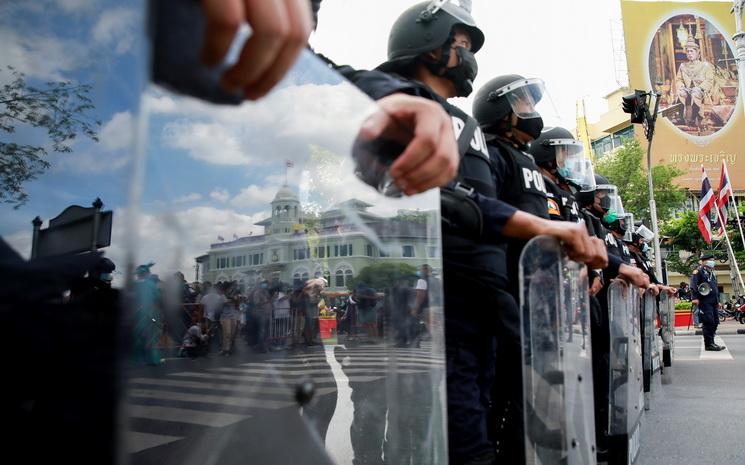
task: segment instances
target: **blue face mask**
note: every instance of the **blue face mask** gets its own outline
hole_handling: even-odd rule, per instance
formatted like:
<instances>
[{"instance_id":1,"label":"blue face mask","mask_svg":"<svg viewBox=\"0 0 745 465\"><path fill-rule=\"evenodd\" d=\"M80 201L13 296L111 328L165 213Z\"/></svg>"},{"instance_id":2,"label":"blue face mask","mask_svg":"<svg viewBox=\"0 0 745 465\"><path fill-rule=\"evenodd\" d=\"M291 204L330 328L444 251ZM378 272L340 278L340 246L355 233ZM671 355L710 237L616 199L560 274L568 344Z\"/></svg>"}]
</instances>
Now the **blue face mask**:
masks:
<instances>
[{"instance_id":1,"label":"blue face mask","mask_svg":"<svg viewBox=\"0 0 745 465\"><path fill-rule=\"evenodd\" d=\"M650 249L649 245L645 243L644 245L643 243L642 252L644 252L646 254Z\"/></svg>"},{"instance_id":2,"label":"blue face mask","mask_svg":"<svg viewBox=\"0 0 745 465\"><path fill-rule=\"evenodd\" d=\"M264 289L268 288L268 284L266 283L261 283L260 286L263 290Z\"/></svg>"},{"instance_id":3,"label":"blue face mask","mask_svg":"<svg viewBox=\"0 0 745 465\"><path fill-rule=\"evenodd\" d=\"M558 167L557 170L557 174L561 177L567 179L570 173L570 172L568 168L564 167Z\"/></svg>"},{"instance_id":4,"label":"blue face mask","mask_svg":"<svg viewBox=\"0 0 745 465\"><path fill-rule=\"evenodd\" d=\"M100 280L110 282L113 280L113 275L110 273L101 273L100 276Z\"/></svg>"}]
</instances>

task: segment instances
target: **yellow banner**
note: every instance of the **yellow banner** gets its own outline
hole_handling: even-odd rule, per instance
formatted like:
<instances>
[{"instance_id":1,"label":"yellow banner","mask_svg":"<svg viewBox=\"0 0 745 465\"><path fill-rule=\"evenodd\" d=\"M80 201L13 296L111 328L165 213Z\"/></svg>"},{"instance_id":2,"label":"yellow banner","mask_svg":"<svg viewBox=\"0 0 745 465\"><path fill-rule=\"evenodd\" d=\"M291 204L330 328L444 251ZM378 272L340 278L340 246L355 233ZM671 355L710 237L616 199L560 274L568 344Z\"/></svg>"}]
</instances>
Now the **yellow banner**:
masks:
<instances>
[{"instance_id":1,"label":"yellow banner","mask_svg":"<svg viewBox=\"0 0 745 465\"><path fill-rule=\"evenodd\" d=\"M704 164L714 188L718 188L721 160L727 161L734 190L745 190L745 118L743 114L742 99L738 95L738 77L732 38L735 32L734 17L730 12L732 1L687 2L671 1L621 0L630 86L642 90L655 90L661 94L660 109L653 146L653 163L672 164L684 170L685 174L678 179L680 184L694 190L700 190L700 165ZM641 128L637 127L637 136L643 139Z\"/></svg>"}]
</instances>

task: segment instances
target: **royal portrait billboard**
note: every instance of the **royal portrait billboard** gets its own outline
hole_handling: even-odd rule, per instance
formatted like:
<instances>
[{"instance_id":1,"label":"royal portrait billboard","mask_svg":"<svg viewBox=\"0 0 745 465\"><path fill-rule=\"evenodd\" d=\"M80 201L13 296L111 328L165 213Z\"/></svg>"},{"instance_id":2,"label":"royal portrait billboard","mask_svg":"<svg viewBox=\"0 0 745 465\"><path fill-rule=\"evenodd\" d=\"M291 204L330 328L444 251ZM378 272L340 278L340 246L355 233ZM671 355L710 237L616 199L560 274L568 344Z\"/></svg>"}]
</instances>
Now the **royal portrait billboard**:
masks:
<instances>
[{"instance_id":1,"label":"royal portrait billboard","mask_svg":"<svg viewBox=\"0 0 745 465\"><path fill-rule=\"evenodd\" d=\"M660 106L653 153L653 163L673 164L685 172L677 181L683 186L696 190L700 188L700 165L704 165L712 179L717 179L722 160L727 161L735 190L745 189L745 161L742 154L745 143L745 120L743 116L742 99L738 91L738 74L732 38L734 31L734 19L730 12L732 1L685 2L634 0L621 0L630 87L643 90L654 90L659 94Z\"/></svg>"}]
</instances>

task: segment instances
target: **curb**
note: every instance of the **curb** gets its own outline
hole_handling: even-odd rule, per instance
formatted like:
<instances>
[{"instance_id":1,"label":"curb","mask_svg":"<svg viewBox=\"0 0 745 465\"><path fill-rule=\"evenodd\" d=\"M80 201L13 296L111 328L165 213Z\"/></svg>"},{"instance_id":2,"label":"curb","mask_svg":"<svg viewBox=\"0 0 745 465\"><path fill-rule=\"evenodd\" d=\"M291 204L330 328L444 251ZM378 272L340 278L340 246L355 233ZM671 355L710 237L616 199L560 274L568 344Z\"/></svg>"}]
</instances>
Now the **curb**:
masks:
<instances>
[{"instance_id":1,"label":"curb","mask_svg":"<svg viewBox=\"0 0 745 465\"><path fill-rule=\"evenodd\" d=\"M719 328L716 332L717 335L736 335L745 334L745 329L741 328ZM675 330L675 336L684 336L703 335L702 329L697 329L695 330Z\"/></svg>"}]
</instances>

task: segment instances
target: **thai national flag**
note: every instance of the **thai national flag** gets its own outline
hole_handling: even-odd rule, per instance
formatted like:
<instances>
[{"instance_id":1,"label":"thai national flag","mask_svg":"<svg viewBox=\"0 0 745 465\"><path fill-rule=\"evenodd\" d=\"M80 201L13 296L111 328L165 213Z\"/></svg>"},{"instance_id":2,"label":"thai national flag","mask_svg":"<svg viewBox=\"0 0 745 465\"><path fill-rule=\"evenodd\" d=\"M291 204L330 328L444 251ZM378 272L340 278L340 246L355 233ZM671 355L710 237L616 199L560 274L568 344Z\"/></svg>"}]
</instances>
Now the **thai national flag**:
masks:
<instances>
[{"instance_id":1,"label":"thai national flag","mask_svg":"<svg viewBox=\"0 0 745 465\"><path fill-rule=\"evenodd\" d=\"M701 196L699 205L698 226L701 233L704 239L707 243L711 243L712 235L712 228L709 218L709 214L716 202L716 198L712 189L707 174L702 164L701 168L702 176L702 185Z\"/></svg>"},{"instance_id":2,"label":"thai national flag","mask_svg":"<svg viewBox=\"0 0 745 465\"><path fill-rule=\"evenodd\" d=\"M722 221L726 223L727 221L727 205L730 198L733 194L733 192L728 173L726 163L723 159L720 177L719 192L718 191L717 205L721 214Z\"/></svg>"}]
</instances>

